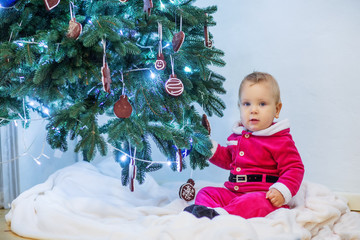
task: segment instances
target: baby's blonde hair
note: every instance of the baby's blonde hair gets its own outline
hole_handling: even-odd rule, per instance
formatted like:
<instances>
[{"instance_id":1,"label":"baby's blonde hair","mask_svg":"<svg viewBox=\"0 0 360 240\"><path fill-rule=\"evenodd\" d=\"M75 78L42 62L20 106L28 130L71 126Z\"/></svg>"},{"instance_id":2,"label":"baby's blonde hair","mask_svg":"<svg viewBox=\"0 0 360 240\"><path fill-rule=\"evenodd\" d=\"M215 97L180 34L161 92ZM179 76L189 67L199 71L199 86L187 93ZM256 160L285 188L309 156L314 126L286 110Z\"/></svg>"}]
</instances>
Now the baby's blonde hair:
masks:
<instances>
[{"instance_id":1,"label":"baby's blonde hair","mask_svg":"<svg viewBox=\"0 0 360 240\"><path fill-rule=\"evenodd\" d=\"M241 93L244 83L247 82L254 84L260 83L263 82L269 82L272 87L275 100L276 104L280 102L281 102L280 95L280 90L279 86L277 82L273 76L267 73L261 72L253 72L245 77L242 81L239 88L239 103L240 105Z\"/></svg>"}]
</instances>

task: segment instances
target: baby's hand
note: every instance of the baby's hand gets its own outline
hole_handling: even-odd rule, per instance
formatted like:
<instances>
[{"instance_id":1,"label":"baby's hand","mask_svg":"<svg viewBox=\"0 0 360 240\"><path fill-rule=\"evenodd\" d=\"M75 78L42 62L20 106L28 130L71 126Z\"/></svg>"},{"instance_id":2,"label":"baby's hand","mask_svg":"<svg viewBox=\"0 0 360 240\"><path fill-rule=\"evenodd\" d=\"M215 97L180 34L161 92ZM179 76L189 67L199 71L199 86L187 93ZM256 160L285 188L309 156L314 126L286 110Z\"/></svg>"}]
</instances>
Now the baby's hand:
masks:
<instances>
[{"instance_id":1,"label":"baby's hand","mask_svg":"<svg viewBox=\"0 0 360 240\"><path fill-rule=\"evenodd\" d=\"M266 198L270 200L270 201L274 207L281 207L285 202L285 200L282 194L277 189L271 188L266 194Z\"/></svg>"}]
</instances>

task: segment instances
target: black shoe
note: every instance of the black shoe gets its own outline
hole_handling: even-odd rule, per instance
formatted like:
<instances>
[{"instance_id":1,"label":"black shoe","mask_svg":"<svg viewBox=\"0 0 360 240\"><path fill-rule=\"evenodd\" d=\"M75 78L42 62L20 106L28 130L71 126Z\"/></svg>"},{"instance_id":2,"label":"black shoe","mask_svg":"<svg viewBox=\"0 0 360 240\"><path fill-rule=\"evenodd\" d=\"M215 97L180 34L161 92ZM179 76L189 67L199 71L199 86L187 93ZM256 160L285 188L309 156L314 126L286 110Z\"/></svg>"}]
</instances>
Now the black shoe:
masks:
<instances>
[{"instance_id":1,"label":"black shoe","mask_svg":"<svg viewBox=\"0 0 360 240\"><path fill-rule=\"evenodd\" d=\"M202 205L197 205L193 204L185 208L184 211L186 211L192 214L198 218L205 217L211 219L219 215L219 213L215 211L215 210Z\"/></svg>"}]
</instances>

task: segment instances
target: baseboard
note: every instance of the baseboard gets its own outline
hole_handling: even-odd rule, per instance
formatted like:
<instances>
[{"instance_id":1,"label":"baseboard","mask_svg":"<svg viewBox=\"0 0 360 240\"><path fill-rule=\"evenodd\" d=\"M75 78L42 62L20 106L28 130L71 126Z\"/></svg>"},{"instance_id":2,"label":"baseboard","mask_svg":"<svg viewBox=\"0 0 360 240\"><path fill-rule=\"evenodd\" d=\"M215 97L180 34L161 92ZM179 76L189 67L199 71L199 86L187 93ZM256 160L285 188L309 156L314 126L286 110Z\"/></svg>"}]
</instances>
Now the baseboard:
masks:
<instances>
[{"instance_id":1,"label":"baseboard","mask_svg":"<svg viewBox=\"0 0 360 240\"><path fill-rule=\"evenodd\" d=\"M348 205L350 209L350 210L355 211L360 211L360 193L342 192L338 192L335 194L337 194L344 197L348 200Z\"/></svg>"}]
</instances>

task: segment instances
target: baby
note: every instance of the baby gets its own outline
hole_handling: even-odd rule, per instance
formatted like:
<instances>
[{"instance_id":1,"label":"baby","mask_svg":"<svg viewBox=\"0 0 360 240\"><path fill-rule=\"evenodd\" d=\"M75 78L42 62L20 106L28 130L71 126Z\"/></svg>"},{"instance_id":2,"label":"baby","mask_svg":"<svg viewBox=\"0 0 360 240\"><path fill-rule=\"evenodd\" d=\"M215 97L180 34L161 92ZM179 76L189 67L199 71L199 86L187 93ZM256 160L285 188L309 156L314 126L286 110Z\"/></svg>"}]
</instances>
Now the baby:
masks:
<instances>
[{"instance_id":1,"label":"baby","mask_svg":"<svg viewBox=\"0 0 360 240\"><path fill-rule=\"evenodd\" d=\"M184 209L198 217L207 217L211 219L220 214L231 214L240 216L244 218L264 217L273 211L281 207L287 208L287 204L299 189L304 175L304 167L299 154L290 134L290 128L288 120L273 122L275 118L279 118L279 114L282 107L278 83L270 74L259 72L254 72L245 77L240 85L238 106L240 111L240 121L235 124L232 129L233 133L228 138L226 148L213 141L213 155L209 161L214 164L231 172L228 181L224 184L226 188L214 187L205 187L198 192L194 204Z\"/></svg>"}]
</instances>

